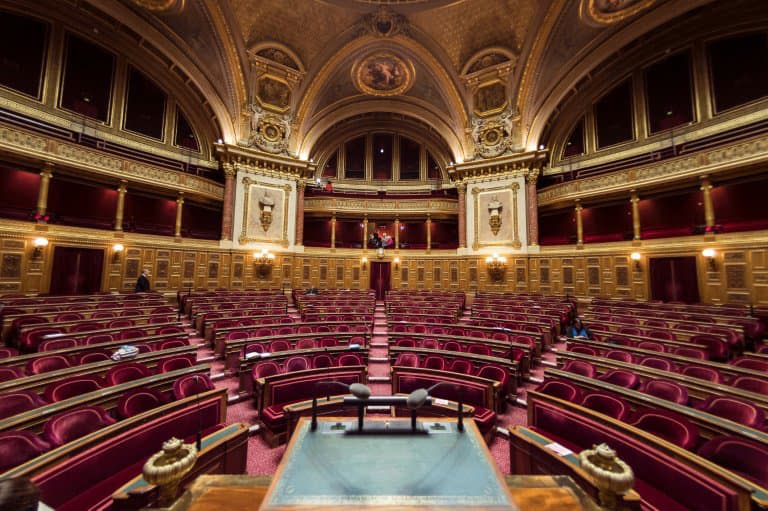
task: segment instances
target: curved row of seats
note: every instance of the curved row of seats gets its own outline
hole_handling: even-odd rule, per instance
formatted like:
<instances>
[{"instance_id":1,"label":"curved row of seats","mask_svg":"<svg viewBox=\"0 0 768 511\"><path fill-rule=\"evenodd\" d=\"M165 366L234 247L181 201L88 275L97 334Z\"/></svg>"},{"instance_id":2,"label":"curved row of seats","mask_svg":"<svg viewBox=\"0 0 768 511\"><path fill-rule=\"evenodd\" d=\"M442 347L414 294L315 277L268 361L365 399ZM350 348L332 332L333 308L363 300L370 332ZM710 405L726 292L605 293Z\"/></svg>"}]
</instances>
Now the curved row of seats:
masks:
<instances>
[{"instance_id":1,"label":"curved row of seats","mask_svg":"<svg viewBox=\"0 0 768 511\"><path fill-rule=\"evenodd\" d=\"M332 367L359 366L364 364L363 358L359 355L355 353L344 353L336 357L326 353L320 353L311 356L303 355L296 355L287 359L281 364L275 361L268 360L257 363L252 370L252 378L255 380L269 376L311 369L320 369Z\"/></svg>"},{"instance_id":2,"label":"curved row of seats","mask_svg":"<svg viewBox=\"0 0 768 511\"><path fill-rule=\"evenodd\" d=\"M463 358L458 357L452 358L450 355L438 354L427 355L420 358L418 353L399 353L394 363L394 366L401 367L418 368L417 367L465 375L472 375L491 380L496 381L501 383L503 388L508 388L511 378L508 370L498 365L492 364L479 364L476 369L473 361Z\"/></svg>"}]
</instances>

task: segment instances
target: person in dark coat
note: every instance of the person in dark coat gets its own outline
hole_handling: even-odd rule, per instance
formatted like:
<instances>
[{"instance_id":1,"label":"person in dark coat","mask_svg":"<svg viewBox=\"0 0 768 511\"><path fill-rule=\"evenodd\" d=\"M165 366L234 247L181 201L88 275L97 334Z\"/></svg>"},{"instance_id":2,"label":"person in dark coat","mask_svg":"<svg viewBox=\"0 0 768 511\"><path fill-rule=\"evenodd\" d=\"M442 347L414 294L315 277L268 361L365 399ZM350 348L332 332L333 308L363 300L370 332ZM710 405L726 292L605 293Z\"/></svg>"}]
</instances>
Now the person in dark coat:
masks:
<instances>
[{"instance_id":1,"label":"person in dark coat","mask_svg":"<svg viewBox=\"0 0 768 511\"><path fill-rule=\"evenodd\" d=\"M137 280L135 288L135 292L150 292L150 283L148 277L148 272L145 268L142 273Z\"/></svg>"}]
</instances>

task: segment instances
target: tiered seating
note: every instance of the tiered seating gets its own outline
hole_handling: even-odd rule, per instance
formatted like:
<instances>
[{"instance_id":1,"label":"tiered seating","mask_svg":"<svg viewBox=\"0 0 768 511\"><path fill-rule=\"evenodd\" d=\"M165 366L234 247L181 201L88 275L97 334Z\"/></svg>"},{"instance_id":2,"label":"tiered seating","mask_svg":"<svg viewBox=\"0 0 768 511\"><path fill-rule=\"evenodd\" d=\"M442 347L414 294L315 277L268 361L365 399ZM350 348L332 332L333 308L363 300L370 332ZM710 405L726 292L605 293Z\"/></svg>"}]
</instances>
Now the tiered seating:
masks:
<instances>
[{"instance_id":1,"label":"tiered seating","mask_svg":"<svg viewBox=\"0 0 768 511\"><path fill-rule=\"evenodd\" d=\"M324 321L333 322L337 321L348 322L368 322L372 328L375 305L375 295L367 291L345 291L333 290L323 291L316 294L303 294L294 290L294 300L299 311L303 322L313 322Z\"/></svg>"},{"instance_id":2,"label":"tiered seating","mask_svg":"<svg viewBox=\"0 0 768 511\"><path fill-rule=\"evenodd\" d=\"M195 292L179 290L177 293L177 302L181 311L188 316L192 314L194 305L198 306L212 304L219 302L268 302L272 300L278 300L285 295L280 289L264 290L232 290L220 289L213 291L195 291Z\"/></svg>"},{"instance_id":3,"label":"tiered seating","mask_svg":"<svg viewBox=\"0 0 768 511\"><path fill-rule=\"evenodd\" d=\"M457 322L464 308L465 298L465 293L432 291L395 291L387 292L386 301L386 311L388 319L394 321L425 322L452 323Z\"/></svg>"}]
</instances>

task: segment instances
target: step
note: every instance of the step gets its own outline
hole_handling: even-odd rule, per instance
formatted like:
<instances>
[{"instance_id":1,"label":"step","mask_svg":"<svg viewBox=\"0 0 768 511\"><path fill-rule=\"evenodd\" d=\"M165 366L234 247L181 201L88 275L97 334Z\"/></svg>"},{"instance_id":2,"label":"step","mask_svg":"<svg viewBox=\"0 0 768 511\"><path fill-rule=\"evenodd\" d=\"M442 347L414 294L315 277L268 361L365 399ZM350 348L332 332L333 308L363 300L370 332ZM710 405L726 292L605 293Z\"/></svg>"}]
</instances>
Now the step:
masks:
<instances>
[{"instance_id":1,"label":"step","mask_svg":"<svg viewBox=\"0 0 768 511\"><path fill-rule=\"evenodd\" d=\"M520 398L516 398L514 403L523 407L527 407L527 401L524 399Z\"/></svg>"},{"instance_id":2,"label":"step","mask_svg":"<svg viewBox=\"0 0 768 511\"><path fill-rule=\"evenodd\" d=\"M200 357L197 359L197 364L210 362L215 360L215 356L211 355L212 356L208 356Z\"/></svg>"},{"instance_id":3,"label":"step","mask_svg":"<svg viewBox=\"0 0 768 511\"><path fill-rule=\"evenodd\" d=\"M226 376L224 372L221 372L217 373L211 373L210 378L213 381L217 381L225 378Z\"/></svg>"},{"instance_id":4,"label":"step","mask_svg":"<svg viewBox=\"0 0 768 511\"><path fill-rule=\"evenodd\" d=\"M237 403L241 401L245 400L246 397L242 395L238 394L234 395L228 395L227 398L227 404L229 405Z\"/></svg>"},{"instance_id":5,"label":"step","mask_svg":"<svg viewBox=\"0 0 768 511\"><path fill-rule=\"evenodd\" d=\"M378 362L376 363L385 362L389 362L389 358L387 357L370 357L369 355L369 362Z\"/></svg>"},{"instance_id":6,"label":"step","mask_svg":"<svg viewBox=\"0 0 768 511\"><path fill-rule=\"evenodd\" d=\"M528 382L539 384L544 382L544 379L540 377L530 376L527 379Z\"/></svg>"},{"instance_id":7,"label":"step","mask_svg":"<svg viewBox=\"0 0 768 511\"><path fill-rule=\"evenodd\" d=\"M389 345L386 343L371 343L370 346L372 348L388 348Z\"/></svg>"},{"instance_id":8,"label":"step","mask_svg":"<svg viewBox=\"0 0 768 511\"><path fill-rule=\"evenodd\" d=\"M542 359L541 364L542 365L556 368L557 366L556 362Z\"/></svg>"},{"instance_id":9,"label":"step","mask_svg":"<svg viewBox=\"0 0 768 511\"><path fill-rule=\"evenodd\" d=\"M368 381L370 383L388 383L392 380L390 376L369 376Z\"/></svg>"}]
</instances>

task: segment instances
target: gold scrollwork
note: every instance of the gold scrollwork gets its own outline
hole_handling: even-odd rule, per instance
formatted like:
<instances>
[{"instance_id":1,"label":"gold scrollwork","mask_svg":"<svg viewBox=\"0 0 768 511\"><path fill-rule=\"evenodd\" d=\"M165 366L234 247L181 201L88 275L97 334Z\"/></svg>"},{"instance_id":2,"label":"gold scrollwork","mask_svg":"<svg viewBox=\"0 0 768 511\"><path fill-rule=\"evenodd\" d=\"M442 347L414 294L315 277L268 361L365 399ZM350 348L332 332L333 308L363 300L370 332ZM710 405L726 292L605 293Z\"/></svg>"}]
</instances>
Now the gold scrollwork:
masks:
<instances>
[{"instance_id":1,"label":"gold scrollwork","mask_svg":"<svg viewBox=\"0 0 768 511\"><path fill-rule=\"evenodd\" d=\"M240 244L244 244L256 242L279 243L286 248L289 245L288 236L288 220L290 199L289 195L293 187L289 184L282 185L254 180L247 176L242 179L242 183L244 188L244 197L243 216L241 230L241 234L238 240ZM271 238L249 235L248 230L248 225L249 211L251 204L251 190L252 186L257 186L278 191L278 193L282 193L283 204L282 227L282 234L280 239ZM269 225L264 229L265 222L264 211L262 207L263 198L260 198L258 206L261 210L259 217L262 228L267 232L272 222L272 210L270 207L269 216Z\"/></svg>"}]
</instances>

